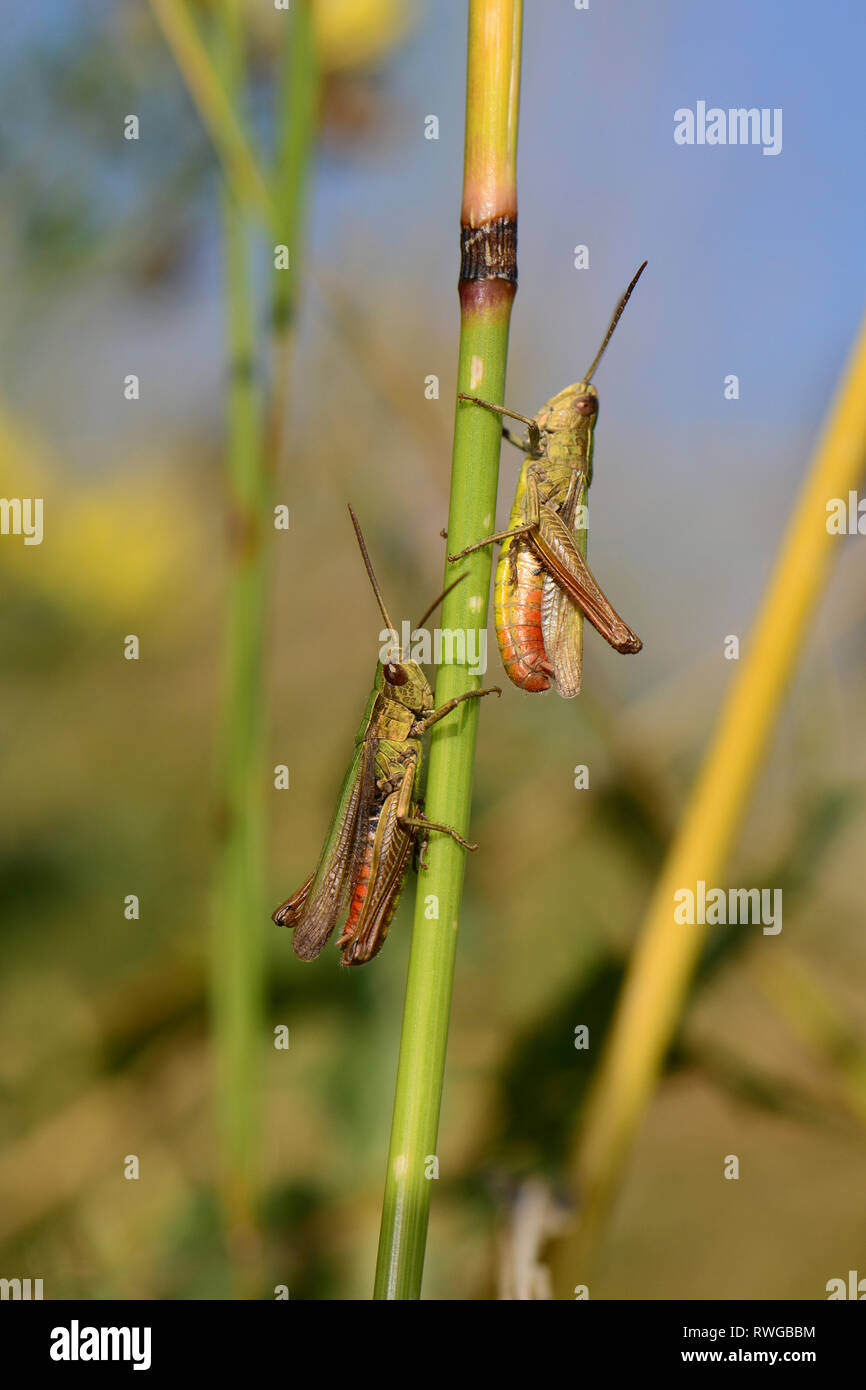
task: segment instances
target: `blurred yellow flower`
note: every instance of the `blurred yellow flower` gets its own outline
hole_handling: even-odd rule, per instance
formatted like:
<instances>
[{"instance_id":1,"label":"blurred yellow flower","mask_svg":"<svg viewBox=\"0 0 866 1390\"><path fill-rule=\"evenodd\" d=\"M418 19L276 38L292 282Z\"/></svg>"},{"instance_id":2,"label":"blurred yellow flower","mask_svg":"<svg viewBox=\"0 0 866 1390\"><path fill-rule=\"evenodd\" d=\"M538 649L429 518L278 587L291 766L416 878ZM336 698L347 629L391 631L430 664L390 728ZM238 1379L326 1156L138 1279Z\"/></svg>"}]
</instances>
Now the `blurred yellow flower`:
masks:
<instances>
[{"instance_id":1,"label":"blurred yellow flower","mask_svg":"<svg viewBox=\"0 0 866 1390\"><path fill-rule=\"evenodd\" d=\"M323 73L352 70L377 64L395 48L407 31L418 6L411 0L309 0L312 6L320 68ZM275 9L272 4L263 5L261 0L237 0L246 13L248 37L254 45L267 49L277 48L282 32L279 26L285 22L286 13ZM198 0L197 9L214 9L217 0Z\"/></svg>"},{"instance_id":2,"label":"blurred yellow flower","mask_svg":"<svg viewBox=\"0 0 866 1390\"><path fill-rule=\"evenodd\" d=\"M381 61L405 35L411 18L409 0L314 0L314 23L320 63L324 72L368 66Z\"/></svg>"},{"instance_id":3,"label":"blurred yellow flower","mask_svg":"<svg viewBox=\"0 0 866 1390\"><path fill-rule=\"evenodd\" d=\"M41 544L25 545L23 535L0 535L0 575L89 625L104 626L153 610L175 589L184 572L192 566L201 544L187 499L181 499L164 471L134 469L128 476L82 482L59 470L45 441L10 419L0 406L0 498L43 499L43 535Z\"/></svg>"}]
</instances>

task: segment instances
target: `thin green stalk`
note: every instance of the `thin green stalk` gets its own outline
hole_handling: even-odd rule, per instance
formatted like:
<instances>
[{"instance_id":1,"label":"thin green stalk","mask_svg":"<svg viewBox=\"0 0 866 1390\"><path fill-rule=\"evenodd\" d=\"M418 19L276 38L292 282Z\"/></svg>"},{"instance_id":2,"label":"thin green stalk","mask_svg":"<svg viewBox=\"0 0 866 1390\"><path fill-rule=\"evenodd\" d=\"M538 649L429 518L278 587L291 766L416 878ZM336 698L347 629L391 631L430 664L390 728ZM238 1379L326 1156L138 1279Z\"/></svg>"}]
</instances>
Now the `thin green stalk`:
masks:
<instances>
[{"instance_id":1,"label":"thin green stalk","mask_svg":"<svg viewBox=\"0 0 866 1390\"><path fill-rule=\"evenodd\" d=\"M375 1299L409 1299L420 1295L441 1102L465 852L446 835L433 835L428 851L429 868L419 876L401 1039L374 1295ZM516 150L522 16L521 0L469 0L467 88L460 284L461 321L457 391L482 394L493 401L503 400L510 312L516 285ZM447 548L456 551L491 531L495 514L501 436L499 421L490 413L458 404L456 409ZM479 702L469 700L433 729L426 798L426 815L465 834L468 830ZM442 627L474 635L486 629L491 557L487 548L460 562L469 577L444 599ZM442 665L436 683L436 705L480 684L463 663ZM446 583L455 576L446 565Z\"/></svg>"},{"instance_id":2,"label":"thin green stalk","mask_svg":"<svg viewBox=\"0 0 866 1390\"><path fill-rule=\"evenodd\" d=\"M259 1148L257 1057L262 1041L265 897L264 880L264 625L268 578L266 543L271 527L272 477L277 470L286 423L292 318L297 299L302 217L314 134L316 85L310 0L299 0L286 20L285 57L280 73L277 154L272 193L262 174L241 113L245 81L244 22L240 0L219 0L213 57L182 0L151 0L152 7L220 158L226 183L223 198L229 380L227 423L227 486L232 556L224 656L224 702L219 774L221 839L215 879L214 942L211 987L217 1078L217 1118L222 1152L222 1204L233 1249L252 1274L255 1255L256 1156ZM252 216L263 219L277 242L289 246L291 269L274 271L271 394L265 423L257 372L256 316L249 262Z\"/></svg>"},{"instance_id":3,"label":"thin green stalk","mask_svg":"<svg viewBox=\"0 0 866 1390\"><path fill-rule=\"evenodd\" d=\"M235 189L240 205L247 204L270 222L273 215L271 199L231 91L212 62L185 0L150 0L151 8L208 132L217 150L228 181Z\"/></svg>"},{"instance_id":4,"label":"thin green stalk","mask_svg":"<svg viewBox=\"0 0 866 1390\"><path fill-rule=\"evenodd\" d=\"M270 508L270 489L263 448L261 399L256 374L255 309L251 280L248 218L229 185L222 194L229 370L226 461L231 554L224 660L224 701L220 775L220 841L216 870L214 917L215 936L211 978L213 1028L217 1078L216 1101L222 1163L221 1190L227 1228L237 1254L245 1255L255 1228L256 1158L259 1148L259 1063L263 1036L264 938L256 925L265 918L263 782L264 778L263 623L267 584L265 540ZM221 80L231 100L240 106L244 85L243 19L236 0L222 0L218 12L216 57Z\"/></svg>"},{"instance_id":5,"label":"thin green stalk","mask_svg":"<svg viewBox=\"0 0 866 1390\"><path fill-rule=\"evenodd\" d=\"M317 125L318 73L311 0L295 0L286 31L280 75L276 159L273 177L274 218L281 242L289 249L289 268L274 271L272 310L272 390L269 431L270 454L274 471L280 475L286 462L289 400L295 323L299 294L303 236L303 221L306 207L308 179Z\"/></svg>"}]
</instances>

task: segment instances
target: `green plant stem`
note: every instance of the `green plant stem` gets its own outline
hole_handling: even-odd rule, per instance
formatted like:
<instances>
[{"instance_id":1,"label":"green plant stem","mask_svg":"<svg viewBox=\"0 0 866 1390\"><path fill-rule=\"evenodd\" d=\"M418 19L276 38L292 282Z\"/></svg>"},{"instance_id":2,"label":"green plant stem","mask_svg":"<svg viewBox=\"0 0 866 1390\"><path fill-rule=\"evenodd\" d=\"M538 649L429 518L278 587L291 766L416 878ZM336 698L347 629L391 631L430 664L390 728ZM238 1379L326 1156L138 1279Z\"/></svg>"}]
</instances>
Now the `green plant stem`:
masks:
<instances>
[{"instance_id":1,"label":"green plant stem","mask_svg":"<svg viewBox=\"0 0 866 1390\"><path fill-rule=\"evenodd\" d=\"M443 1083L465 853L449 836L433 834L428 850L428 870L419 875L403 1020L374 1295L378 1299L409 1299L420 1295ZM466 133L462 225L464 250L470 232L493 247L496 224L505 219L516 229L516 149L522 8L519 0L470 0L467 63ZM497 402L503 399L510 313L515 287L514 266L468 274L465 255L460 285L461 317L457 391L480 393ZM499 421L489 412L458 404L456 409L447 549L456 551L493 529L501 438ZM467 701L432 730L425 814L466 834L469 823L479 701ZM486 629L491 553L484 548L459 564L469 577L444 599L442 628L476 634ZM436 705L481 684L464 663L442 665L436 683ZM456 573L446 565L446 583Z\"/></svg>"},{"instance_id":2,"label":"green plant stem","mask_svg":"<svg viewBox=\"0 0 866 1390\"><path fill-rule=\"evenodd\" d=\"M311 0L295 0L286 29L280 74L276 161L272 179L274 216L280 242L289 248L289 269L274 270L272 309L271 398L269 417L269 452L273 469L279 477L286 462L290 382L302 259L303 229L309 174L317 126L318 76Z\"/></svg>"},{"instance_id":3,"label":"green plant stem","mask_svg":"<svg viewBox=\"0 0 866 1390\"><path fill-rule=\"evenodd\" d=\"M241 116L245 78L243 10L238 0L219 0L213 56L182 0L151 0L152 7L221 161L225 182L222 211L224 236L229 376L226 460L231 563L225 632L223 718L219 765L220 842L215 875L214 938L211 989L217 1080L216 1108L222 1158L221 1195L226 1224L235 1254L250 1268L255 1252L256 1157L259 1147L257 1055L262 1044L265 898L264 883L264 621L268 586L267 539L271 531L272 485L287 428L291 332L298 295L301 229L315 130L316 85L310 0L297 0L286 20L285 55L280 72L277 153L272 192L265 181ZM264 425L255 327L256 317L249 263L252 218L263 220L276 241L290 248L290 270L274 270L271 394Z\"/></svg>"},{"instance_id":4,"label":"green plant stem","mask_svg":"<svg viewBox=\"0 0 866 1390\"><path fill-rule=\"evenodd\" d=\"M184 0L150 0L151 8L208 132L217 150L228 182L235 189L239 204L252 208L269 223L273 220L272 202L231 90L231 75L225 80L211 61L205 44ZM224 17L226 5L220 0L219 14ZM242 22L238 19L228 22L237 26Z\"/></svg>"},{"instance_id":5,"label":"green plant stem","mask_svg":"<svg viewBox=\"0 0 866 1390\"><path fill-rule=\"evenodd\" d=\"M255 311L250 272L249 222L231 186L222 194L229 370L226 460L231 555L224 654L224 703L219 774L220 838L216 867L211 991L216 1071L216 1105L222 1163L221 1190L224 1216L230 1239L241 1255L255 1230L256 1156L259 1149L259 1064L263 1032L264 938L258 924L265 919L263 776L264 772L263 623L267 583L265 542L270 508L270 489L263 449L261 403L256 370ZM217 16L217 65L227 94L240 106L244 85L243 21L236 0L222 0Z\"/></svg>"}]
</instances>

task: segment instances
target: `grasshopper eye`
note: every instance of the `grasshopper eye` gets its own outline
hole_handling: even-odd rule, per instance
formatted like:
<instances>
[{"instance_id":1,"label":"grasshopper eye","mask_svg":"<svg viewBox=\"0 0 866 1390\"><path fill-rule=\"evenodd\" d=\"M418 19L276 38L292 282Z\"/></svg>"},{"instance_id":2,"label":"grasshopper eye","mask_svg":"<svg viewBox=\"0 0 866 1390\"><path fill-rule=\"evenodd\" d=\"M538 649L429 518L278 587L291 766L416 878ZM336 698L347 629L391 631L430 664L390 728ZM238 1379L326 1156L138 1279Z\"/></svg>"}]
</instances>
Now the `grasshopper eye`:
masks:
<instances>
[{"instance_id":1,"label":"grasshopper eye","mask_svg":"<svg viewBox=\"0 0 866 1390\"><path fill-rule=\"evenodd\" d=\"M584 395L576 398L575 403L575 409L581 415L587 417L596 413L598 408L598 402L597 397L589 395Z\"/></svg>"},{"instance_id":2,"label":"grasshopper eye","mask_svg":"<svg viewBox=\"0 0 866 1390\"><path fill-rule=\"evenodd\" d=\"M408 673L402 665L390 662L385 665L383 669L385 680L390 684L398 687L406 684L408 680Z\"/></svg>"}]
</instances>

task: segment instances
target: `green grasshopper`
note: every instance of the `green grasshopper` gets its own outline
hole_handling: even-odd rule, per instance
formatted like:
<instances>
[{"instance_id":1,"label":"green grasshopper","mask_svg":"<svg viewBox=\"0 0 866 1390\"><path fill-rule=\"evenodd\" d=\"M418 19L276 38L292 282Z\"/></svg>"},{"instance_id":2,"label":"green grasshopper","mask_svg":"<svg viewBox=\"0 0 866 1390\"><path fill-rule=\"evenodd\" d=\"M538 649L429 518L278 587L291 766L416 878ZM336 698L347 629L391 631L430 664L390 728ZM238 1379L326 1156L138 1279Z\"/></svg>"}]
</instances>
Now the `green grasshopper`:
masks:
<instances>
[{"instance_id":1,"label":"green grasshopper","mask_svg":"<svg viewBox=\"0 0 866 1390\"><path fill-rule=\"evenodd\" d=\"M464 692L435 709L432 688L418 663L404 659L401 650L398 660L379 660L373 687L356 736L353 756L341 789L335 815L314 873L272 914L276 924L294 928L293 949L298 958L310 961L320 954L341 915L348 912L338 944L344 964L357 965L369 961L381 949L394 914L414 848L417 868L425 868L424 851L431 830L449 835L467 850L477 849L452 828L429 820L423 814L420 791L424 733L465 700L502 693L498 687ZM356 516L350 507L350 514L370 582L387 629L396 632L390 621ZM447 593L467 576L461 575L433 603L417 625L420 629Z\"/></svg>"},{"instance_id":2,"label":"green grasshopper","mask_svg":"<svg viewBox=\"0 0 866 1390\"><path fill-rule=\"evenodd\" d=\"M528 435L521 441L503 426L503 436L526 453L507 530L491 535L448 558L454 562L475 550L502 541L495 582L494 620L503 663L510 680L527 691L547 690L551 677L564 699L578 695L582 680L583 614L617 651L637 653L643 644L612 607L586 563L586 495L591 482L594 432L598 409L598 394L590 381L645 265L644 261L621 298L600 347L585 377L552 397L534 417L526 417L497 404L461 392L459 399L523 422Z\"/></svg>"}]
</instances>

